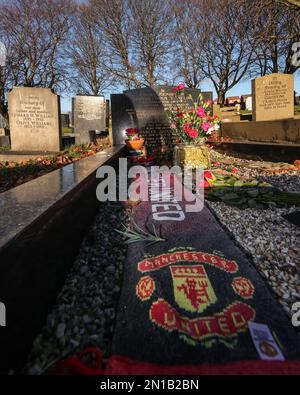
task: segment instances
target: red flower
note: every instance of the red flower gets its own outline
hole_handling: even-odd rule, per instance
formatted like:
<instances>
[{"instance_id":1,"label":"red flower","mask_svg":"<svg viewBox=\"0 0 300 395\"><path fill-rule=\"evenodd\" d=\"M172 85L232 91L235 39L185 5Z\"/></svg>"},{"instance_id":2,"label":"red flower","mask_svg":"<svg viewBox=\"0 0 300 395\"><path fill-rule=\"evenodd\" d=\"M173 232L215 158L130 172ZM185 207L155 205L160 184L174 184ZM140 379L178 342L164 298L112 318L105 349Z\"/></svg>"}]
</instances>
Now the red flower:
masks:
<instances>
[{"instance_id":1,"label":"red flower","mask_svg":"<svg viewBox=\"0 0 300 395\"><path fill-rule=\"evenodd\" d=\"M178 117L182 118L184 114L181 112L182 113L177 113L177 117Z\"/></svg>"},{"instance_id":2,"label":"red flower","mask_svg":"<svg viewBox=\"0 0 300 395\"><path fill-rule=\"evenodd\" d=\"M217 167L221 164L219 162L213 162L213 166Z\"/></svg>"},{"instance_id":3,"label":"red flower","mask_svg":"<svg viewBox=\"0 0 300 395\"><path fill-rule=\"evenodd\" d=\"M211 125L207 122L203 122L201 126L203 130L207 132L211 127Z\"/></svg>"},{"instance_id":4,"label":"red flower","mask_svg":"<svg viewBox=\"0 0 300 395\"><path fill-rule=\"evenodd\" d=\"M194 129L188 129L187 132L190 138L197 138L198 136L198 130Z\"/></svg>"},{"instance_id":5,"label":"red flower","mask_svg":"<svg viewBox=\"0 0 300 395\"><path fill-rule=\"evenodd\" d=\"M204 178L207 179L213 179L213 176L211 172L209 171L205 171L204 174Z\"/></svg>"},{"instance_id":6,"label":"red flower","mask_svg":"<svg viewBox=\"0 0 300 395\"><path fill-rule=\"evenodd\" d=\"M197 111L197 115L202 118L205 118L206 117L206 113L203 107L198 107Z\"/></svg>"},{"instance_id":7,"label":"red flower","mask_svg":"<svg viewBox=\"0 0 300 395\"><path fill-rule=\"evenodd\" d=\"M238 168L233 168L232 171L232 173L237 173L239 171Z\"/></svg>"},{"instance_id":8,"label":"red flower","mask_svg":"<svg viewBox=\"0 0 300 395\"><path fill-rule=\"evenodd\" d=\"M300 160L295 160L294 163L295 166L300 166Z\"/></svg>"},{"instance_id":9,"label":"red flower","mask_svg":"<svg viewBox=\"0 0 300 395\"><path fill-rule=\"evenodd\" d=\"M176 87L172 89L173 94L174 93L178 93L179 91L183 91L185 89L185 85L182 83L180 84Z\"/></svg>"}]
</instances>

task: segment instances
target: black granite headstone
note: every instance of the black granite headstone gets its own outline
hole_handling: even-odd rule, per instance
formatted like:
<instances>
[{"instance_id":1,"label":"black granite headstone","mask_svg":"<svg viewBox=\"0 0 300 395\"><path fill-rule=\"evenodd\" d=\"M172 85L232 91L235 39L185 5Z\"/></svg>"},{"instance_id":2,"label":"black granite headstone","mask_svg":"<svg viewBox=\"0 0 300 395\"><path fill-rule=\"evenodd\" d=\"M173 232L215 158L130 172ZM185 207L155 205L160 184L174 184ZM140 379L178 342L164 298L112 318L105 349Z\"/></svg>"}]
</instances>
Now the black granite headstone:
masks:
<instances>
[{"instance_id":1,"label":"black granite headstone","mask_svg":"<svg viewBox=\"0 0 300 395\"><path fill-rule=\"evenodd\" d=\"M73 111L74 131L76 135L77 133L76 140L77 143L90 143L90 132L101 131L106 131L106 102L104 96L76 96L72 101Z\"/></svg>"},{"instance_id":2,"label":"black granite headstone","mask_svg":"<svg viewBox=\"0 0 300 395\"><path fill-rule=\"evenodd\" d=\"M70 126L70 119L69 114L61 114L61 122L62 128L69 128Z\"/></svg>"},{"instance_id":3,"label":"black granite headstone","mask_svg":"<svg viewBox=\"0 0 300 395\"><path fill-rule=\"evenodd\" d=\"M176 100L176 97L172 91L174 87L166 86L161 86L153 88L142 88L123 92L123 94L111 94L112 117L113 139L115 144L123 144L126 138L125 131L127 128L136 127L140 129L146 140L147 147L154 147L174 144L175 140L175 136L170 128L170 124L166 112L177 108L178 104ZM201 91L197 89L186 89L186 97L183 96L179 105L185 106L188 103L191 107ZM212 92L202 92L204 101L212 100L213 96ZM189 99L191 94L193 100Z\"/></svg>"}]
</instances>

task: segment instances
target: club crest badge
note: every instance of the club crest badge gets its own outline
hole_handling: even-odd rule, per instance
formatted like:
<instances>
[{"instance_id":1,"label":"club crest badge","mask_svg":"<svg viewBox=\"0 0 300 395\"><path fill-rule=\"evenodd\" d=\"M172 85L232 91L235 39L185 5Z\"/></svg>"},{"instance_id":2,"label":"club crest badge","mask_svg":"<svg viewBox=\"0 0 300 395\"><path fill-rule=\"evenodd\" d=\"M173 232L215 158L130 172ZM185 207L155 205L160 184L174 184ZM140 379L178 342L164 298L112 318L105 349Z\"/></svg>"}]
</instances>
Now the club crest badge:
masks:
<instances>
[{"instance_id":1,"label":"club crest badge","mask_svg":"<svg viewBox=\"0 0 300 395\"><path fill-rule=\"evenodd\" d=\"M255 289L251 281L246 278L236 276L240 268L236 262L217 255L193 251L189 248L176 250L154 257L148 257L138 264L138 271L143 274L136 287L136 295L142 302L151 301L149 316L152 323L168 333L175 333L190 345L197 346L197 344L210 345L219 341L229 347L237 343L239 334L248 331L248 323L255 320L256 313L252 306L244 302L253 298ZM169 275L163 277L165 282L169 276L173 290L173 300L166 300L159 294L168 284L162 284L158 287L154 278L162 270L168 270ZM223 282L226 277L228 282L227 287L232 289L232 302L226 305L222 304L222 298L218 298L216 283L218 278ZM214 270L223 273L220 277L215 273L213 278L215 283L211 281L210 274ZM217 310L209 316L207 311Z\"/></svg>"},{"instance_id":2,"label":"club crest badge","mask_svg":"<svg viewBox=\"0 0 300 395\"><path fill-rule=\"evenodd\" d=\"M175 299L176 302L179 307L193 313L202 313L210 305L216 302L217 299L207 274L203 266L185 266L171 266L170 269L172 274Z\"/></svg>"},{"instance_id":3,"label":"club crest badge","mask_svg":"<svg viewBox=\"0 0 300 395\"><path fill-rule=\"evenodd\" d=\"M152 295L155 290L155 283L151 277L150 276L146 276L141 278L136 288L136 293L139 298L141 301L145 301L151 298Z\"/></svg>"}]
</instances>

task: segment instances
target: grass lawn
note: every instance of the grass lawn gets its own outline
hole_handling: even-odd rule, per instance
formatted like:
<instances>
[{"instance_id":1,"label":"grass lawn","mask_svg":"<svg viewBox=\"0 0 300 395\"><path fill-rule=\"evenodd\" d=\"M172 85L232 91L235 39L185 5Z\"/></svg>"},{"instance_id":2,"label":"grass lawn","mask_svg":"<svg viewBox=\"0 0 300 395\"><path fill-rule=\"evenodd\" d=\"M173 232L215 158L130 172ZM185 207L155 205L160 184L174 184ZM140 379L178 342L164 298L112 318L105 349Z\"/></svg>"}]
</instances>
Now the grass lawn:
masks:
<instances>
[{"instance_id":1,"label":"grass lawn","mask_svg":"<svg viewBox=\"0 0 300 395\"><path fill-rule=\"evenodd\" d=\"M63 134L68 134L73 133L73 128L63 127L62 128L62 134L65 135Z\"/></svg>"}]
</instances>

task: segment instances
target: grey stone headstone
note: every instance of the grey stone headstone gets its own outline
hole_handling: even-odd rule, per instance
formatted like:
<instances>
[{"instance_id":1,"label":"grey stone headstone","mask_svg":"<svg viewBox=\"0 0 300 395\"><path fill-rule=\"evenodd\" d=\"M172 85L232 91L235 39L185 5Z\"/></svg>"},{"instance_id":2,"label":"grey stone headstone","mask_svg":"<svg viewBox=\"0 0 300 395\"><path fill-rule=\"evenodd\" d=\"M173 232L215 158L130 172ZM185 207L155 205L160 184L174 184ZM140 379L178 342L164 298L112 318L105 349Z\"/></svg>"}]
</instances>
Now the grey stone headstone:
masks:
<instances>
[{"instance_id":1,"label":"grey stone headstone","mask_svg":"<svg viewBox=\"0 0 300 395\"><path fill-rule=\"evenodd\" d=\"M254 121L264 121L286 119L290 119L294 118L294 75L275 73L252 80L252 95L253 99L252 108Z\"/></svg>"},{"instance_id":2,"label":"grey stone headstone","mask_svg":"<svg viewBox=\"0 0 300 395\"><path fill-rule=\"evenodd\" d=\"M46 151L57 152L61 150L60 97L53 93L49 88L40 88L15 87L8 95L11 149L15 151Z\"/></svg>"},{"instance_id":3,"label":"grey stone headstone","mask_svg":"<svg viewBox=\"0 0 300 395\"><path fill-rule=\"evenodd\" d=\"M104 96L76 96L72 101L73 111L74 133L79 136L75 138L77 143L88 143L92 141L90 137L90 132L95 131L101 132L106 130L106 102Z\"/></svg>"},{"instance_id":4,"label":"grey stone headstone","mask_svg":"<svg viewBox=\"0 0 300 395\"><path fill-rule=\"evenodd\" d=\"M177 104L175 96L172 91L174 87L166 86L159 86L154 88L142 88L123 92L123 94L115 94L111 95L111 106L112 118L113 140L114 144L124 144L126 137L125 132L127 128L135 127L140 129L146 140L146 145L151 148L164 145L171 145L175 143L175 138L174 134L170 128L170 124L165 111L177 109ZM201 91L197 89L187 89L187 96L183 103L191 105L196 101L198 96ZM204 101L212 100L213 96L212 92L202 92ZM188 97L192 95L193 101Z\"/></svg>"}]
</instances>

